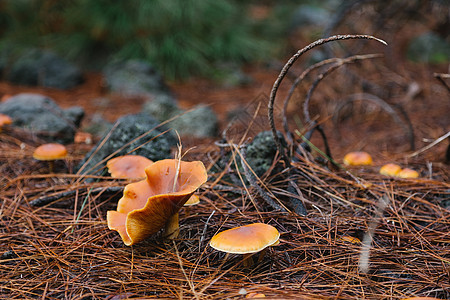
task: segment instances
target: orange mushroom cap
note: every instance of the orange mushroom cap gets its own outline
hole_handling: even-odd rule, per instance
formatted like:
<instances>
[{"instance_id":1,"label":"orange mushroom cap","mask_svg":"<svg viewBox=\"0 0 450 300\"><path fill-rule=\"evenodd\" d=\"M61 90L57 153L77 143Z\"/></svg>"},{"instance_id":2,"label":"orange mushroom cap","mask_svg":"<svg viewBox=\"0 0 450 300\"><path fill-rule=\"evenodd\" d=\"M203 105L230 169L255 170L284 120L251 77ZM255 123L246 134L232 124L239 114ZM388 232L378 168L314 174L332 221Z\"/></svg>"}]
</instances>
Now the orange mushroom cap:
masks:
<instances>
[{"instance_id":1,"label":"orange mushroom cap","mask_svg":"<svg viewBox=\"0 0 450 300\"><path fill-rule=\"evenodd\" d=\"M404 178L417 178L419 177L419 173L416 171L412 169L408 168L403 168L397 175L397 177Z\"/></svg>"},{"instance_id":2,"label":"orange mushroom cap","mask_svg":"<svg viewBox=\"0 0 450 300\"><path fill-rule=\"evenodd\" d=\"M203 163L199 161L189 162L180 161L175 159L166 159L154 163L147 167L145 171L147 178L144 180L126 185L123 196L118 202L117 211L107 211L107 220L109 229L118 231L125 245L131 245L141 241L162 229L192 195L207 179L207 174Z\"/></svg>"},{"instance_id":3,"label":"orange mushroom cap","mask_svg":"<svg viewBox=\"0 0 450 300\"><path fill-rule=\"evenodd\" d=\"M261 223L256 223L248 225L242 226L226 230L217 234L211 239L210 244L211 247L217 250L229 253L238 254L245 254L258 252L269 246L278 244L280 234L276 228L270 225Z\"/></svg>"},{"instance_id":4,"label":"orange mushroom cap","mask_svg":"<svg viewBox=\"0 0 450 300\"><path fill-rule=\"evenodd\" d=\"M371 156L367 152L361 151L357 151L355 152L351 152L346 154L344 157L343 161L345 165L353 166L366 165L372 165L373 161Z\"/></svg>"},{"instance_id":5,"label":"orange mushroom cap","mask_svg":"<svg viewBox=\"0 0 450 300\"><path fill-rule=\"evenodd\" d=\"M397 176L398 174L402 169L399 165L391 163L389 163L382 166L379 171L380 174L388 176Z\"/></svg>"},{"instance_id":6,"label":"orange mushroom cap","mask_svg":"<svg viewBox=\"0 0 450 300\"><path fill-rule=\"evenodd\" d=\"M8 125L12 123L12 118L7 115L3 114L0 114L0 127L5 126L3 125Z\"/></svg>"},{"instance_id":7,"label":"orange mushroom cap","mask_svg":"<svg viewBox=\"0 0 450 300\"><path fill-rule=\"evenodd\" d=\"M146 178L145 168L152 164L154 162L143 156L137 155L125 155L123 156L119 156L109 160L106 165L110 174L114 178Z\"/></svg>"},{"instance_id":8,"label":"orange mushroom cap","mask_svg":"<svg viewBox=\"0 0 450 300\"><path fill-rule=\"evenodd\" d=\"M67 150L65 146L60 144L54 143L47 143L49 144L44 144L36 148L33 154L33 158L37 160L45 161L48 160L53 160L62 159L66 157L67 155Z\"/></svg>"}]
</instances>

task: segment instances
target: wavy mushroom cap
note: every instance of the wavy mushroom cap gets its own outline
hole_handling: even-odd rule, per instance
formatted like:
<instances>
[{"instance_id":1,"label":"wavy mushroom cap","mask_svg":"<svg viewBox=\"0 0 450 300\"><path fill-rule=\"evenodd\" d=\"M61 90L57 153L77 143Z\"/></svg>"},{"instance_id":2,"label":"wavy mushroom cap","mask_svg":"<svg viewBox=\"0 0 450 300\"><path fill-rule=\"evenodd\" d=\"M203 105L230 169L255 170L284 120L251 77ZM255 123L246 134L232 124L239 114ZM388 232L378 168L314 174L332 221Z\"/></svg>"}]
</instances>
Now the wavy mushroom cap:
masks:
<instances>
[{"instance_id":1,"label":"wavy mushroom cap","mask_svg":"<svg viewBox=\"0 0 450 300\"><path fill-rule=\"evenodd\" d=\"M248 225L242 226L226 230L217 234L211 239L210 244L211 247L217 250L229 253L238 254L256 253L266 248L266 247L278 244L280 234L276 228L270 225L261 223L256 223Z\"/></svg>"},{"instance_id":2,"label":"wavy mushroom cap","mask_svg":"<svg viewBox=\"0 0 450 300\"><path fill-rule=\"evenodd\" d=\"M412 169L408 168L403 168L397 175L397 177L402 178L417 178L419 177L419 173L416 171Z\"/></svg>"},{"instance_id":3,"label":"wavy mushroom cap","mask_svg":"<svg viewBox=\"0 0 450 300\"><path fill-rule=\"evenodd\" d=\"M351 152L346 154L344 157L343 161L345 165L353 166L368 165L372 165L373 161L371 156L367 152L361 151L357 151L355 152Z\"/></svg>"},{"instance_id":4,"label":"wavy mushroom cap","mask_svg":"<svg viewBox=\"0 0 450 300\"><path fill-rule=\"evenodd\" d=\"M36 148L33 154L33 158L37 160L45 161L48 160L53 160L62 159L66 157L67 155L67 150L65 146L60 144L54 143L47 143L49 144L44 144Z\"/></svg>"},{"instance_id":5,"label":"wavy mushroom cap","mask_svg":"<svg viewBox=\"0 0 450 300\"><path fill-rule=\"evenodd\" d=\"M123 156L119 156L109 160L106 165L110 174L114 178L146 178L145 168L152 164L154 162L143 156L137 155L125 155Z\"/></svg>"},{"instance_id":6,"label":"wavy mushroom cap","mask_svg":"<svg viewBox=\"0 0 450 300\"><path fill-rule=\"evenodd\" d=\"M398 174L402 169L399 165L391 163L389 163L382 166L379 171L380 174L388 176L397 176Z\"/></svg>"},{"instance_id":7,"label":"wavy mushroom cap","mask_svg":"<svg viewBox=\"0 0 450 300\"><path fill-rule=\"evenodd\" d=\"M206 182L207 176L206 169L201 161L187 162L181 161L174 159L166 159L154 163L147 167L145 171L147 178L144 180L126 185L123 196L118 203L117 211L107 211L108 228L118 231L123 241L127 245L131 245L141 241L147 237L157 232L164 227L171 217L175 215L184 204L201 185Z\"/></svg>"},{"instance_id":8,"label":"wavy mushroom cap","mask_svg":"<svg viewBox=\"0 0 450 300\"><path fill-rule=\"evenodd\" d=\"M7 115L3 114L0 114L0 127L5 126L3 125L8 125L12 123L12 118Z\"/></svg>"}]
</instances>

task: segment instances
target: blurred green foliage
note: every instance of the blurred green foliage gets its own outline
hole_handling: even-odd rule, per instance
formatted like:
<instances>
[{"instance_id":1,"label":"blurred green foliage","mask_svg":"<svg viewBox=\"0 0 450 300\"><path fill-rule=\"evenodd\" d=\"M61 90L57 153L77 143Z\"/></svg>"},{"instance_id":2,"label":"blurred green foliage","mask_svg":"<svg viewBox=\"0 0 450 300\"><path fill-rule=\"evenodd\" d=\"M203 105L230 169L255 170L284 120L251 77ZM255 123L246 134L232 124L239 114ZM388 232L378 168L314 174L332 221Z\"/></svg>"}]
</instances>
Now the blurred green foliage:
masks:
<instances>
[{"instance_id":1,"label":"blurred green foliage","mask_svg":"<svg viewBox=\"0 0 450 300\"><path fill-rule=\"evenodd\" d=\"M0 4L0 30L1 38L0 47L26 47L33 46L50 48L72 59L83 61L89 65L100 65L108 60L135 58L145 59L154 64L167 78L176 79L185 78L192 75L212 75L223 62L237 63L260 60L274 54L279 45L274 41L270 42L259 21L248 16L248 2L235 0L135 0L131 1L123 0L3 0Z\"/></svg>"}]
</instances>

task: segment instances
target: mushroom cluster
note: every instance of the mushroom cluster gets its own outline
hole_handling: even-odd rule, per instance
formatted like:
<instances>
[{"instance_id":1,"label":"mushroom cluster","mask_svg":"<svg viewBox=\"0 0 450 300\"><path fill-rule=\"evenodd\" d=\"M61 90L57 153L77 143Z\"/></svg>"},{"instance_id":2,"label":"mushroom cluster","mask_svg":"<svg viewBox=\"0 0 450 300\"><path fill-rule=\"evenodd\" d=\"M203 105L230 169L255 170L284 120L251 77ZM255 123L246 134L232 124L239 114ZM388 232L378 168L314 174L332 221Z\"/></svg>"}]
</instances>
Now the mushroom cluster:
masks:
<instances>
[{"instance_id":1,"label":"mushroom cluster","mask_svg":"<svg viewBox=\"0 0 450 300\"><path fill-rule=\"evenodd\" d=\"M402 178L417 178L419 177L419 173L413 169L407 168L402 169L399 165L391 163L389 163L382 166L379 171L380 174L387 176Z\"/></svg>"},{"instance_id":2,"label":"mushroom cluster","mask_svg":"<svg viewBox=\"0 0 450 300\"><path fill-rule=\"evenodd\" d=\"M107 221L109 229L117 231L120 235L125 245L132 245L141 241L165 227L165 238L173 238L177 237L179 232L178 217L178 211L201 185L206 182L207 178L206 170L202 162L198 161L191 162L187 162L175 159L167 159L165 160L157 161L145 168L146 179L126 185L123 196L118 202L117 211L107 211Z\"/></svg>"}]
</instances>

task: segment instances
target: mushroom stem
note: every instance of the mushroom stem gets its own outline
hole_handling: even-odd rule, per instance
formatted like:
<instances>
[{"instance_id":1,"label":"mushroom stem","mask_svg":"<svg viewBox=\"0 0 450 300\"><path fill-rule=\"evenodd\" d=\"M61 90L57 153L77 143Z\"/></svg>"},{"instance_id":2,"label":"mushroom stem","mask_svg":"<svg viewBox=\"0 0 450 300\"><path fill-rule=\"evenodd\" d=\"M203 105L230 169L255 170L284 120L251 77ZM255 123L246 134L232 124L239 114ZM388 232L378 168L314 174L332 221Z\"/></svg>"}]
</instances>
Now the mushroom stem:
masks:
<instances>
[{"instance_id":1,"label":"mushroom stem","mask_svg":"<svg viewBox=\"0 0 450 300\"><path fill-rule=\"evenodd\" d=\"M49 169L49 173L53 173L54 171L54 162L53 160L49 160L48 163Z\"/></svg>"},{"instance_id":2,"label":"mushroom stem","mask_svg":"<svg viewBox=\"0 0 450 300\"><path fill-rule=\"evenodd\" d=\"M250 267L254 265L254 262L252 256L253 253L248 253L243 255L243 266L246 267Z\"/></svg>"},{"instance_id":3,"label":"mushroom stem","mask_svg":"<svg viewBox=\"0 0 450 300\"><path fill-rule=\"evenodd\" d=\"M263 259L267 251L267 248L266 248L259 252L257 263L259 264Z\"/></svg>"},{"instance_id":4,"label":"mushroom stem","mask_svg":"<svg viewBox=\"0 0 450 300\"><path fill-rule=\"evenodd\" d=\"M166 224L164 233L166 239L174 239L178 237L179 233L179 214L178 212L172 216Z\"/></svg>"}]
</instances>

